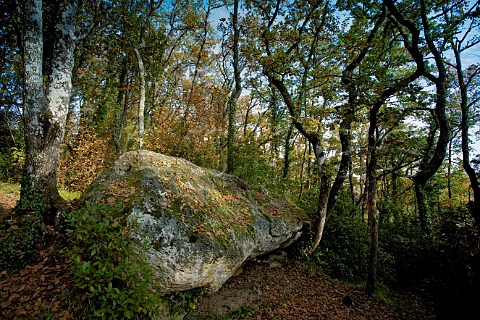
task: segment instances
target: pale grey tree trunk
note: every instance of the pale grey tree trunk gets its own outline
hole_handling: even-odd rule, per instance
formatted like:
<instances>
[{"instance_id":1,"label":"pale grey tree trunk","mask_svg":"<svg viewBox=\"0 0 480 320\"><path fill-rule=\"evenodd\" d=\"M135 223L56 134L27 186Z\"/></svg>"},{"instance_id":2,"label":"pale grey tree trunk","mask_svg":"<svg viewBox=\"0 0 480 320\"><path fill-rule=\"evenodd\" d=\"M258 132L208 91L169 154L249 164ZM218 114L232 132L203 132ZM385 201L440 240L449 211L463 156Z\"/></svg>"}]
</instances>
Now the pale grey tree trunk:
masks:
<instances>
[{"instance_id":1,"label":"pale grey tree trunk","mask_svg":"<svg viewBox=\"0 0 480 320\"><path fill-rule=\"evenodd\" d=\"M325 153L323 149L320 144L316 144L318 145L314 145L314 149L315 157L317 161L318 170L320 178L320 190L317 204L317 208L316 217L317 221L315 227L315 235L314 240L309 252L309 255L312 255L317 249L322 239L327 217L327 207L329 196L330 182L326 171L325 158Z\"/></svg>"},{"instance_id":2,"label":"pale grey tree trunk","mask_svg":"<svg viewBox=\"0 0 480 320\"><path fill-rule=\"evenodd\" d=\"M145 38L145 34L150 23L155 13L160 7L164 1L158 1L151 0L149 3L149 12L141 28L140 33L140 44L134 47L134 51L136 56L139 68L140 84L140 95L138 111L138 129L139 149L143 149L144 143L145 119L145 111L146 89L146 73L144 64L143 59L141 55L140 50L146 48Z\"/></svg>"},{"instance_id":3,"label":"pale grey tree trunk","mask_svg":"<svg viewBox=\"0 0 480 320\"><path fill-rule=\"evenodd\" d=\"M236 128L235 119L237 103L242 91L241 78L241 73L239 63L239 45L240 29L238 25L238 0L234 0L234 11L232 19L232 25L234 33L233 50L233 62L235 86L230 98L228 108L229 112L228 119L227 153L227 173L231 174L234 170L234 161L235 156L234 149Z\"/></svg>"},{"instance_id":4,"label":"pale grey tree trunk","mask_svg":"<svg viewBox=\"0 0 480 320\"><path fill-rule=\"evenodd\" d=\"M55 30L55 39L51 64L51 71L48 78L48 83L44 83L44 74L42 69L43 61L42 0L27 0L24 4L24 32L23 36L24 54L24 129L26 148L25 174L22 184L22 191L20 205L27 203L32 192L41 194L41 201L44 207L43 213L45 222L53 224L59 209L63 208L64 200L59 196L56 184L56 172L61 143L64 135L71 89L71 78L74 61L75 37L75 19L78 5L76 0L56 2L60 9Z\"/></svg>"},{"instance_id":5,"label":"pale grey tree trunk","mask_svg":"<svg viewBox=\"0 0 480 320\"><path fill-rule=\"evenodd\" d=\"M135 47L134 49L137 59L139 68L140 82L140 97L138 111L138 129L139 149L143 149L144 142L143 138L145 127L144 128L145 119L144 121L145 105L146 88L145 77L145 69L143 61L138 47Z\"/></svg>"}]
</instances>

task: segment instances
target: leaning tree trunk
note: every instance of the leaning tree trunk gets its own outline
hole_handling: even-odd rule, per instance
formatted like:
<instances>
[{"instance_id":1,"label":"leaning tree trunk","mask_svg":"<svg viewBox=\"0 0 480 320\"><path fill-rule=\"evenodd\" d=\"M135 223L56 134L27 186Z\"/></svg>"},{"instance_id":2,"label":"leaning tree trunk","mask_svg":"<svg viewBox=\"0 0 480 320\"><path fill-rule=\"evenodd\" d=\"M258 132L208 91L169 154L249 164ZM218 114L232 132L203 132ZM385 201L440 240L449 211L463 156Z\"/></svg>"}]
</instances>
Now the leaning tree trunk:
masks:
<instances>
[{"instance_id":1,"label":"leaning tree trunk","mask_svg":"<svg viewBox=\"0 0 480 320\"><path fill-rule=\"evenodd\" d=\"M415 193L422 232L428 237L430 234L430 212L427 201L427 197L425 192L425 188L428 182L438 170L442 164L446 154L450 138L450 130L446 113L446 86L445 82L446 76L445 70L442 72L438 72L442 75L436 84L437 89L436 106L434 114L440 130L433 153L430 158L428 153L425 155L419 170L412 180L413 180L415 188Z\"/></svg>"},{"instance_id":2,"label":"leaning tree trunk","mask_svg":"<svg viewBox=\"0 0 480 320\"><path fill-rule=\"evenodd\" d=\"M447 101L446 98L448 93L447 88L447 73L446 64L442 52L436 46L435 39L431 30L431 25L428 19L425 1L420 1L421 7L421 14L423 30L428 47L434 59L438 74L437 76L427 73L426 76L434 83L436 88L435 107L434 114L436 123L438 123L439 133L434 152L430 158L426 155L421 165L419 170L413 180L415 187L420 219L425 225L421 225L425 235L429 236L430 232L428 223L430 218L429 213L429 209L426 201L425 192L425 187L428 182L438 170L442 164L446 154L450 137L450 128L446 112Z\"/></svg>"},{"instance_id":3,"label":"leaning tree trunk","mask_svg":"<svg viewBox=\"0 0 480 320\"><path fill-rule=\"evenodd\" d=\"M326 170L325 159L325 155L323 150L320 145L314 145L315 156L317 163L319 173L320 181L320 187L318 199L316 216L315 227L315 235L313 243L311 248L308 255L312 255L316 250L320 244L323 234L324 228L326 223L329 194L330 182Z\"/></svg>"},{"instance_id":4,"label":"leaning tree trunk","mask_svg":"<svg viewBox=\"0 0 480 320\"><path fill-rule=\"evenodd\" d=\"M346 107L342 120L339 127L339 136L340 138L342 151L340 163L335 179L333 183L330 191L329 196L327 207L327 219L330 217L334 209L342 188L347 177L349 173L349 166L351 162L351 136L350 132L353 119L354 115L354 103L355 97L351 101L349 97L349 102Z\"/></svg>"},{"instance_id":5,"label":"leaning tree trunk","mask_svg":"<svg viewBox=\"0 0 480 320\"><path fill-rule=\"evenodd\" d=\"M480 227L480 185L475 171L470 162L469 129L470 108L468 100L467 87L468 80L466 81L462 71L461 48L461 42L456 44L452 42L452 46L455 56L457 76L459 84L461 97L461 135L462 163L466 173L469 178L471 187L473 191L473 201L469 205L469 210L473 217L477 227Z\"/></svg>"},{"instance_id":6,"label":"leaning tree trunk","mask_svg":"<svg viewBox=\"0 0 480 320\"><path fill-rule=\"evenodd\" d=\"M66 202L59 195L56 184L56 175L59 151L65 130L71 87L71 79L74 57L75 40L74 36L77 7L77 1L63 1L58 4L60 8L51 63L51 72L44 92L43 55L43 39L42 0L29 0L24 2L24 32L23 36L24 52L24 129L26 149L26 160L20 201L17 209L22 210L41 210L46 223L52 224ZM32 207L34 202L42 207Z\"/></svg>"}]
</instances>

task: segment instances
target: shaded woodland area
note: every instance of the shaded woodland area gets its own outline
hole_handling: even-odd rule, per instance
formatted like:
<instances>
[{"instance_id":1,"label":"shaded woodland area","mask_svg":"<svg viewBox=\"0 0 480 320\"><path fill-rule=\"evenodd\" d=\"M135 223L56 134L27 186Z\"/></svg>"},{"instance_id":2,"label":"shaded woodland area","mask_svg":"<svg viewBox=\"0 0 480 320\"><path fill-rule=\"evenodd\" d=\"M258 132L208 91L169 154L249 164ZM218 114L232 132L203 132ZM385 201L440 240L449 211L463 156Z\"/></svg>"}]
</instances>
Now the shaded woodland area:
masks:
<instances>
[{"instance_id":1,"label":"shaded woodland area","mask_svg":"<svg viewBox=\"0 0 480 320\"><path fill-rule=\"evenodd\" d=\"M439 319L476 318L476 305L480 292L480 208L479 83L480 3L473 1L410 0L358 1L297 0L293 1L221 0L192 1L188 0L99 0L25 1L3 0L0 5L0 173L1 193L7 195L6 186L21 186L20 198L12 212L0 207L0 269L11 274L39 259L39 250L50 246L81 250L70 238L82 226L69 213L77 207L75 201L97 176L123 154L132 150L145 149L189 160L195 164L237 176L255 188L283 195L306 215L304 236L290 249L289 255L300 263L318 268L335 279L362 285L367 295L375 298L392 289L429 298ZM95 289L77 288L92 295L88 307L100 318L138 318L155 315L154 303L138 309L142 298L127 301L132 310L104 310ZM197 301L196 293L176 296L177 301ZM116 230L107 229L106 239L114 239ZM66 262L75 264L75 256L67 254ZM112 294L104 303L122 300ZM139 296L151 294L149 287L144 289Z\"/></svg>"}]
</instances>

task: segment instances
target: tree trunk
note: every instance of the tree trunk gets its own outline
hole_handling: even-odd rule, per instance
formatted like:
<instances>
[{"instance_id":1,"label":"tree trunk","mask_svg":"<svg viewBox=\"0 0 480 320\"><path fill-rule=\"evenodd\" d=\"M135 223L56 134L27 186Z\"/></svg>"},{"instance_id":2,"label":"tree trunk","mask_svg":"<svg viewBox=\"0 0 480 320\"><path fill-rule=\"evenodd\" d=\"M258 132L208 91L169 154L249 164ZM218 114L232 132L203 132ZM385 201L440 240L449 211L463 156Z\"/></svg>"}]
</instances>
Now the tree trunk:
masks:
<instances>
[{"instance_id":1,"label":"tree trunk","mask_svg":"<svg viewBox=\"0 0 480 320\"><path fill-rule=\"evenodd\" d=\"M378 113L383 104L383 100L378 100L374 105L370 111L369 116L368 147L368 156L369 160L367 166L366 179L367 211L368 221L370 236L370 245L369 262L367 272L367 278L365 290L368 295L372 296L376 293L377 273L378 238L378 214L376 202L377 184L377 179L376 170L378 157L377 152L380 143L376 137Z\"/></svg>"},{"instance_id":2,"label":"tree trunk","mask_svg":"<svg viewBox=\"0 0 480 320\"><path fill-rule=\"evenodd\" d=\"M376 180L375 167L377 161L375 151L373 151L368 167L367 180L367 206L368 222L370 234L370 244L369 261L367 273L367 278L365 290L368 295L372 296L376 293L377 273L378 242L379 244L378 236L378 218L376 200Z\"/></svg>"},{"instance_id":3,"label":"tree trunk","mask_svg":"<svg viewBox=\"0 0 480 320\"><path fill-rule=\"evenodd\" d=\"M140 84L140 95L138 111L138 129L139 149L142 149L144 144L143 138L145 121L144 119L145 109L146 83L145 82L145 69L143 61L138 47L134 47L134 51L136 55L138 63L139 68Z\"/></svg>"},{"instance_id":4,"label":"tree trunk","mask_svg":"<svg viewBox=\"0 0 480 320\"><path fill-rule=\"evenodd\" d=\"M319 245L323 236L323 233L327 217L327 213L329 195L330 183L327 175L325 162L325 155L323 150L320 145L314 145L315 155L317 162L320 179L320 188L317 207L315 226L315 237L311 248L308 255L311 255L315 252Z\"/></svg>"},{"instance_id":5,"label":"tree trunk","mask_svg":"<svg viewBox=\"0 0 480 320\"><path fill-rule=\"evenodd\" d=\"M446 84L447 74L446 65L444 59L443 47L437 48L437 41L435 33L431 30L432 24L429 20L427 4L424 0L420 0L420 7L421 29L409 19L405 18L395 5L393 1L389 0L384 2L393 17L411 33L411 37L410 41L406 41L405 45L415 62L417 69L413 76L422 75L435 84L436 91L434 115L436 124L439 129L439 134L432 154L433 142L429 145L421 162L420 167L413 179L416 188L418 211L421 221L428 223L428 208L425 196L424 189L426 185L433 175L437 172L444 160L450 138L450 129L446 112L446 101L447 91ZM428 71L425 65L425 55L431 55L435 63L437 76ZM423 38L425 41L429 52L422 52L419 40ZM424 225L424 232L428 233L428 226ZM423 34L422 38L419 34Z\"/></svg>"},{"instance_id":6,"label":"tree trunk","mask_svg":"<svg viewBox=\"0 0 480 320\"><path fill-rule=\"evenodd\" d=\"M269 79L270 83L276 87L280 93L286 105L291 117L292 123L295 127L309 142L312 146L314 152L320 179L320 184L319 197L317 209L317 215L315 223L316 227L315 228L316 232L314 241L309 254L313 254L319 245L322 237L327 215L328 204L328 200L330 192L330 182L327 176L324 162L325 156L319 135L315 132L307 130L303 124L298 119L295 107L295 103L282 80L276 78L269 68L265 68L264 72Z\"/></svg>"},{"instance_id":7,"label":"tree trunk","mask_svg":"<svg viewBox=\"0 0 480 320\"><path fill-rule=\"evenodd\" d=\"M299 198L301 201L303 197L304 183L304 172L306 171L305 166L305 164L307 160L307 151L310 147L310 144L309 144L307 139L305 137L305 144L302 159L300 170L300 183L299 194Z\"/></svg>"},{"instance_id":8,"label":"tree trunk","mask_svg":"<svg viewBox=\"0 0 480 320\"><path fill-rule=\"evenodd\" d=\"M340 123L339 132L340 142L341 140L342 153L340 163L337 174L331 188L329 195L327 207L327 219L329 218L334 208L340 193L340 191L348 175L349 167L351 160L351 148L350 144L351 138L350 136L351 124L353 120L354 110L353 101L347 105L347 109L343 116L342 122Z\"/></svg>"},{"instance_id":9,"label":"tree trunk","mask_svg":"<svg viewBox=\"0 0 480 320\"><path fill-rule=\"evenodd\" d=\"M290 156L291 148L292 150L291 142L290 142L292 137L294 128L293 124L290 124L285 140L285 153L284 158L283 175L282 177L285 182L288 177L290 168L291 159Z\"/></svg>"},{"instance_id":10,"label":"tree trunk","mask_svg":"<svg viewBox=\"0 0 480 320\"><path fill-rule=\"evenodd\" d=\"M123 155L123 148L122 144L124 127L127 116L127 108L126 99L127 95L126 91L128 86L127 83L127 63L126 58L124 58L122 64L121 72L120 72L118 88L117 101L116 109L114 111L114 117L112 129L112 138L115 148L117 156Z\"/></svg>"},{"instance_id":11,"label":"tree trunk","mask_svg":"<svg viewBox=\"0 0 480 320\"><path fill-rule=\"evenodd\" d=\"M424 235L429 236L431 233L430 226L430 221L431 219L430 214L430 210L427 203L427 196L425 193L425 188L428 180L424 180L414 179L414 186L415 194L417 205L419 215L420 223L421 230L423 231Z\"/></svg>"},{"instance_id":12,"label":"tree trunk","mask_svg":"<svg viewBox=\"0 0 480 320\"><path fill-rule=\"evenodd\" d=\"M75 20L77 9L77 1L73 0L58 2L59 10L58 22L55 29L55 40L51 63L51 72L44 92L43 55L43 39L42 0L27 0L24 5L24 33L23 37L24 51L24 129L26 149L26 160L20 202L18 206L19 210L34 210L31 206L32 196L36 195L40 196L39 202L45 223L52 224L56 223L64 206L65 202L59 195L56 184L56 172L61 143L64 135L71 89L71 79L74 60L75 36Z\"/></svg>"},{"instance_id":13,"label":"tree trunk","mask_svg":"<svg viewBox=\"0 0 480 320\"><path fill-rule=\"evenodd\" d=\"M228 130L227 145L227 173L232 173L234 169L234 165L235 155L234 150L236 127L235 121L236 119L235 114L236 116L237 103L242 91L240 70L239 63L239 44L240 30L238 24L238 0L234 0L234 10L232 22L233 32L234 30L233 53L233 62L235 86L234 90L230 98L229 105Z\"/></svg>"},{"instance_id":14,"label":"tree trunk","mask_svg":"<svg viewBox=\"0 0 480 320\"><path fill-rule=\"evenodd\" d=\"M451 180L451 176L452 158L452 139L450 139L448 147L448 158L447 177L447 183L448 199L450 200L452 199ZM451 205L451 202L448 204Z\"/></svg>"},{"instance_id":15,"label":"tree trunk","mask_svg":"<svg viewBox=\"0 0 480 320\"><path fill-rule=\"evenodd\" d=\"M472 167L470 163L469 133L468 135L470 114L467 90L467 85L463 74L460 50L461 42L456 45L452 42L452 47L455 55L457 76L459 84L461 96L461 135L462 161L463 167L466 173L469 178L471 187L473 191L473 201L469 203L469 210L473 217L477 227L480 227L480 185L475 171Z\"/></svg>"},{"instance_id":16,"label":"tree trunk","mask_svg":"<svg viewBox=\"0 0 480 320\"><path fill-rule=\"evenodd\" d=\"M450 139L450 128L446 112L446 107L447 103L446 98L448 93L446 85L447 77L446 65L444 60L443 53L436 48L435 40L432 35L430 23L427 16L427 10L425 1L421 0L421 14L423 30L425 34L425 38L429 49L433 56L438 74L436 77L428 73L425 74L435 85L436 91L434 116L439 128L439 134L433 154L430 158L425 157L423 160L419 170L414 178L415 187L418 192L416 192L420 219L424 224L422 228L424 233L429 236L429 226L424 223L429 223L429 211L425 196L424 189L428 182L439 169L445 157Z\"/></svg>"}]
</instances>

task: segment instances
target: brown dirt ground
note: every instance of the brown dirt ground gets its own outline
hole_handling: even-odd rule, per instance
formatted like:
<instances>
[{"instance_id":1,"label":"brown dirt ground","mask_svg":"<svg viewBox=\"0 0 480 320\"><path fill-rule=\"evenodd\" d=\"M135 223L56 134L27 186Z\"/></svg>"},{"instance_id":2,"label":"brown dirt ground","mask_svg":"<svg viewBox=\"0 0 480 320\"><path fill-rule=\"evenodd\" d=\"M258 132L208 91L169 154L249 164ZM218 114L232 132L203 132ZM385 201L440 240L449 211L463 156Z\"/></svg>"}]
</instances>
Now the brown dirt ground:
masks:
<instances>
[{"instance_id":1,"label":"brown dirt ground","mask_svg":"<svg viewBox=\"0 0 480 320\"><path fill-rule=\"evenodd\" d=\"M411 294L389 293L390 297L398 303L386 303L369 297L360 289L356 289L325 276L318 270L306 267L298 263L272 261L267 259L261 259L247 263L244 267L240 275L231 279L217 292L200 300L198 308L191 314L186 319L214 319L216 315L232 315L234 311L244 306L251 310L255 319L281 319L285 320L294 319L350 319L374 319L378 320L389 319L403 320L424 319L435 319L432 307L425 301Z\"/></svg>"},{"instance_id":2,"label":"brown dirt ground","mask_svg":"<svg viewBox=\"0 0 480 320\"><path fill-rule=\"evenodd\" d=\"M18 195L14 194L6 194L1 191L0 192L0 215L3 215L10 211L10 209L14 207L18 199Z\"/></svg>"}]
</instances>

